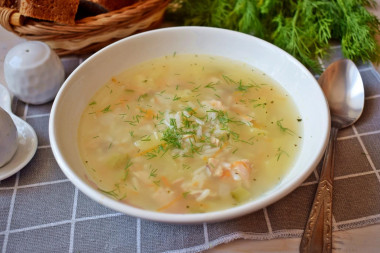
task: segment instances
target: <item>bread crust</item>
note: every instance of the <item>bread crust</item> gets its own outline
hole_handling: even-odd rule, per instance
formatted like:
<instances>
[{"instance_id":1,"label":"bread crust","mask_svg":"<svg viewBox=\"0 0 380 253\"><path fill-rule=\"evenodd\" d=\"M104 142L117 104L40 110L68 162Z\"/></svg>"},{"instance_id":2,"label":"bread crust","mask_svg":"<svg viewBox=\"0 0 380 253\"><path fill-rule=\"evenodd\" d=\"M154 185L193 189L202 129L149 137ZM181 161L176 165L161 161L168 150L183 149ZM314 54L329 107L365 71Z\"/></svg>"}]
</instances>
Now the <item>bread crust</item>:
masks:
<instances>
[{"instance_id":1,"label":"bread crust","mask_svg":"<svg viewBox=\"0 0 380 253\"><path fill-rule=\"evenodd\" d=\"M53 21L58 23L67 24L75 24L75 17L79 4L79 0L20 0L20 9L19 11L22 15L39 19Z\"/></svg>"},{"instance_id":2,"label":"bread crust","mask_svg":"<svg viewBox=\"0 0 380 253\"><path fill-rule=\"evenodd\" d=\"M0 0L0 5L1 7L5 7L14 9L18 9L19 7L19 0Z\"/></svg>"},{"instance_id":3,"label":"bread crust","mask_svg":"<svg viewBox=\"0 0 380 253\"><path fill-rule=\"evenodd\" d=\"M117 10L135 3L140 0L0 0L0 6L16 9L19 11L21 15L38 19L51 21L63 24L75 24L75 18L79 19L88 16L96 15L108 11ZM78 8L80 1L82 9L77 16Z\"/></svg>"}]
</instances>

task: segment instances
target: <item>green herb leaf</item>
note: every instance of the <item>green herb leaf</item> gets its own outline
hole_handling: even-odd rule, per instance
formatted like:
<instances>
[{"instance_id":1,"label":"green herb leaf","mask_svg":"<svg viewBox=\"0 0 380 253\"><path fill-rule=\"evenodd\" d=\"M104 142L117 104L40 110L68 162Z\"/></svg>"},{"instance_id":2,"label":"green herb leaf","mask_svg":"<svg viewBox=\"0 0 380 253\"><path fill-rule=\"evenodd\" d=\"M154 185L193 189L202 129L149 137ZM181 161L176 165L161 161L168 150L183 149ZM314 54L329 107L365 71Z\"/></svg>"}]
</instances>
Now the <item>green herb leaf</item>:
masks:
<instances>
[{"instance_id":1,"label":"green herb leaf","mask_svg":"<svg viewBox=\"0 0 380 253\"><path fill-rule=\"evenodd\" d=\"M104 108L101 112L106 113L111 111L110 107L112 106L110 105L108 105L108 106Z\"/></svg>"},{"instance_id":2,"label":"green herb leaf","mask_svg":"<svg viewBox=\"0 0 380 253\"><path fill-rule=\"evenodd\" d=\"M285 155L289 157L289 154L283 150L282 151L281 147L279 147L276 154L277 160L278 162L279 160L281 157L281 156L285 154Z\"/></svg>"},{"instance_id":3,"label":"green herb leaf","mask_svg":"<svg viewBox=\"0 0 380 253\"><path fill-rule=\"evenodd\" d=\"M209 83L203 87L211 89L215 91L216 91L215 85L217 85L215 83L211 82Z\"/></svg>"},{"instance_id":4,"label":"green herb leaf","mask_svg":"<svg viewBox=\"0 0 380 253\"><path fill-rule=\"evenodd\" d=\"M374 14L370 13L366 7L375 5L375 0L300 0L296 1L292 0L173 0L168 11L168 19L187 25L219 27L238 31L256 36L273 43L291 54L314 71L320 72L321 68L318 59L326 55L329 51L329 41L335 40L341 43L344 56L352 60L371 61L380 62L380 47L375 35L379 35L379 20Z\"/></svg>"},{"instance_id":5,"label":"green herb leaf","mask_svg":"<svg viewBox=\"0 0 380 253\"><path fill-rule=\"evenodd\" d=\"M157 177L157 173L158 169L152 169L150 173L149 177Z\"/></svg>"},{"instance_id":6,"label":"green herb leaf","mask_svg":"<svg viewBox=\"0 0 380 253\"><path fill-rule=\"evenodd\" d=\"M291 130L290 129L283 126L282 123L283 119L277 121L277 126L279 126L280 130L285 133L292 135L295 135L295 133Z\"/></svg>"}]
</instances>

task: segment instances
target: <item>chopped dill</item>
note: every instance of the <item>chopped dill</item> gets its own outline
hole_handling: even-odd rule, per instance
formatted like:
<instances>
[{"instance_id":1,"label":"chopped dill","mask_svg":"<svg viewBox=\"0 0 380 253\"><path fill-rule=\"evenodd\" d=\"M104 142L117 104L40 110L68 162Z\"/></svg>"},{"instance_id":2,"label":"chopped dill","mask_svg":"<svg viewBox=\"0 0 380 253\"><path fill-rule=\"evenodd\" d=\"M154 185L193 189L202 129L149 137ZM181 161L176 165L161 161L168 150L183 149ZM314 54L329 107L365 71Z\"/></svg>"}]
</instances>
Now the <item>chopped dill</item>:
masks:
<instances>
[{"instance_id":1,"label":"chopped dill","mask_svg":"<svg viewBox=\"0 0 380 253\"><path fill-rule=\"evenodd\" d=\"M116 199L121 200L125 198L126 197L125 193L124 195L120 197L119 194L116 193L116 190L118 189L114 189L110 191L106 191L99 188L98 189L98 190Z\"/></svg>"},{"instance_id":2,"label":"chopped dill","mask_svg":"<svg viewBox=\"0 0 380 253\"><path fill-rule=\"evenodd\" d=\"M131 160L132 159L128 159L128 160L124 168L124 175L123 180L125 181L127 178L129 174L129 169L133 164Z\"/></svg>"},{"instance_id":3,"label":"chopped dill","mask_svg":"<svg viewBox=\"0 0 380 253\"><path fill-rule=\"evenodd\" d=\"M211 89L215 91L216 91L215 85L217 85L213 82L211 82L209 83L203 87Z\"/></svg>"},{"instance_id":4,"label":"chopped dill","mask_svg":"<svg viewBox=\"0 0 380 253\"><path fill-rule=\"evenodd\" d=\"M137 123L139 123L139 119L145 117L141 115L137 115L133 117L135 118L133 119L135 119Z\"/></svg>"},{"instance_id":5,"label":"chopped dill","mask_svg":"<svg viewBox=\"0 0 380 253\"><path fill-rule=\"evenodd\" d=\"M281 131L288 134L293 135L295 134L293 131L288 128L284 127L282 124L283 119L282 119L280 120L279 120L276 122L279 127Z\"/></svg>"},{"instance_id":6,"label":"chopped dill","mask_svg":"<svg viewBox=\"0 0 380 253\"><path fill-rule=\"evenodd\" d=\"M222 75L223 79L225 80L227 84L236 84L238 83L229 77L225 75Z\"/></svg>"},{"instance_id":7,"label":"chopped dill","mask_svg":"<svg viewBox=\"0 0 380 253\"><path fill-rule=\"evenodd\" d=\"M156 94L156 95L161 96L163 95L164 92L165 94L166 90L162 90L162 91Z\"/></svg>"},{"instance_id":8,"label":"chopped dill","mask_svg":"<svg viewBox=\"0 0 380 253\"><path fill-rule=\"evenodd\" d=\"M139 102L143 99L144 99L149 95L146 93L143 94L138 97L138 102Z\"/></svg>"},{"instance_id":9,"label":"chopped dill","mask_svg":"<svg viewBox=\"0 0 380 253\"><path fill-rule=\"evenodd\" d=\"M193 92L198 92L200 87L202 86L200 85L196 87L191 90Z\"/></svg>"},{"instance_id":10,"label":"chopped dill","mask_svg":"<svg viewBox=\"0 0 380 253\"><path fill-rule=\"evenodd\" d=\"M254 104L253 107L256 108L260 108L258 107L265 108L266 108L267 103L260 103L258 104Z\"/></svg>"},{"instance_id":11,"label":"chopped dill","mask_svg":"<svg viewBox=\"0 0 380 253\"><path fill-rule=\"evenodd\" d=\"M124 120L124 122L126 122L133 126L135 126L140 123L140 118L141 118L145 117L141 115L134 115L132 118L132 120Z\"/></svg>"},{"instance_id":12,"label":"chopped dill","mask_svg":"<svg viewBox=\"0 0 380 253\"><path fill-rule=\"evenodd\" d=\"M191 107L187 106L189 107L185 107L185 111L186 111L191 115L192 115L196 114L195 110Z\"/></svg>"},{"instance_id":13,"label":"chopped dill","mask_svg":"<svg viewBox=\"0 0 380 253\"><path fill-rule=\"evenodd\" d=\"M200 99L197 99L197 102L200 107L203 108L206 106L202 104L201 103L199 100Z\"/></svg>"},{"instance_id":14,"label":"chopped dill","mask_svg":"<svg viewBox=\"0 0 380 253\"><path fill-rule=\"evenodd\" d=\"M126 122L133 126L136 126L137 125L135 121L126 120L123 122Z\"/></svg>"},{"instance_id":15,"label":"chopped dill","mask_svg":"<svg viewBox=\"0 0 380 253\"><path fill-rule=\"evenodd\" d=\"M94 101L90 103L89 102L89 106L95 105L96 103L96 101Z\"/></svg>"},{"instance_id":16,"label":"chopped dill","mask_svg":"<svg viewBox=\"0 0 380 253\"><path fill-rule=\"evenodd\" d=\"M173 99L173 101L176 101L181 99L181 97L178 97L176 93Z\"/></svg>"},{"instance_id":17,"label":"chopped dill","mask_svg":"<svg viewBox=\"0 0 380 253\"><path fill-rule=\"evenodd\" d=\"M178 154L176 154L171 157L174 159L176 159L180 157L180 155Z\"/></svg>"},{"instance_id":18,"label":"chopped dill","mask_svg":"<svg viewBox=\"0 0 380 253\"><path fill-rule=\"evenodd\" d=\"M238 83L238 87L235 89L242 92L247 92L248 90L249 89L255 86L251 85L253 84L243 85L242 81L241 79Z\"/></svg>"},{"instance_id":19,"label":"chopped dill","mask_svg":"<svg viewBox=\"0 0 380 253\"><path fill-rule=\"evenodd\" d=\"M151 136L149 135L145 136L143 136L141 140L142 141L151 141Z\"/></svg>"},{"instance_id":20,"label":"chopped dill","mask_svg":"<svg viewBox=\"0 0 380 253\"><path fill-rule=\"evenodd\" d=\"M177 148L181 148L181 144L182 136L176 126L172 128L168 127L163 133L163 135L162 140L163 140L167 143L169 147Z\"/></svg>"},{"instance_id":21,"label":"chopped dill","mask_svg":"<svg viewBox=\"0 0 380 253\"><path fill-rule=\"evenodd\" d=\"M157 177L157 173L158 169L155 169L153 167L150 173L149 177Z\"/></svg>"},{"instance_id":22,"label":"chopped dill","mask_svg":"<svg viewBox=\"0 0 380 253\"><path fill-rule=\"evenodd\" d=\"M112 106L110 105L108 105L108 106L104 108L101 112L106 113L111 111L110 107Z\"/></svg>"},{"instance_id":23,"label":"chopped dill","mask_svg":"<svg viewBox=\"0 0 380 253\"><path fill-rule=\"evenodd\" d=\"M132 159L128 159L128 160L124 168L124 170L125 170L132 166L133 164L131 160Z\"/></svg>"},{"instance_id":24,"label":"chopped dill","mask_svg":"<svg viewBox=\"0 0 380 253\"><path fill-rule=\"evenodd\" d=\"M280 148L282 147L279 147L276 154L277 160L278 162L279 160L281 157L281 156L285 154L285 155L289 157L289 154L285 151Z\"/></svg>"},{"instance_id":25,"label":"chopped dill","mask_svg":"<svg viewBox=\"0 0 380 253\"><path fill-rule=\"evenodd\" d=\"M147 160L153 159L153 158L157 157L157 155L155 151L155 150L151 152L148 152L143 156L147 157Z\"/></svg>"}]
</instances>

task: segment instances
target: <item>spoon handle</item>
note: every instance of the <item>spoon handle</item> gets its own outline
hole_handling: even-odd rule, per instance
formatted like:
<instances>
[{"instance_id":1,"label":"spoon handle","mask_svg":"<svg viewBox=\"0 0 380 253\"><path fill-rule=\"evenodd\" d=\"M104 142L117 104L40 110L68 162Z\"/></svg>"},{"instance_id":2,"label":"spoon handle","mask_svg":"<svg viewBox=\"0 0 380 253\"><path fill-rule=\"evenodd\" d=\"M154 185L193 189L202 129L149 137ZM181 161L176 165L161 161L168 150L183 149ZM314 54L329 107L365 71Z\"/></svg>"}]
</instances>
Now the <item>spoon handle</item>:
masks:
<instances>
[{"instance_id":1,"label":"spoon handle","mask_svg":"<svg viewBox=\"0 0 380 253\"><path fill-rule=\"evenodd\" d=\"M330 134L329 142L326 150L319 182L307 223L300 245L300 253L321 252L332 252L332 201L333 179L333 169L335 145L338 129L332 126Z\"/></svg>"}]
</instances>

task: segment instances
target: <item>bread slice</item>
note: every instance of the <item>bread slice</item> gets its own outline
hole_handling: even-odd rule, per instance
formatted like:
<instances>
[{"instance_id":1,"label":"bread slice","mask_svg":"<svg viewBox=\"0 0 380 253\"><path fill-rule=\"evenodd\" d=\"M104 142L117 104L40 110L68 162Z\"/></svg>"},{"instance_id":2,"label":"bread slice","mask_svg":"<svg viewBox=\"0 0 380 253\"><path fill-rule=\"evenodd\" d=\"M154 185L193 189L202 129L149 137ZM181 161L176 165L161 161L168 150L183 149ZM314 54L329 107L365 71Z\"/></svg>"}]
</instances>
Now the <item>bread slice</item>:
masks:
<instances>
[{"instance_id":1,"label":"bread slice","mask_svg":"<svg viewBox=\"0 0 380 253\"><path fill-rule=\"evenodd\" d=\"M0 5L1 7L5 7L14 9L18 9L19 5L19 1L17 0L0 0Z\"/></svg>"},{"instance_id":2,"label":"bread slice","mask_svg":"<svg viewBox=\"0 0 380 253\"><path fill-rule=\"evenodd\" d=\"M53 21L58 23L67 24L75 24L75 16L78 8L79 0L20 0L20 11L19 9L20 14L28 17L32 17L38 19Z\"/></svg>"},{"instance_id":3,"label":"bread slice","mask_svg":"<svg viewBox=\"0 0 380 253\"><path fill-rule=\"evenodd\" d=\"M98 4L102 6L109 11L120 9L126 6L131 5L136 2L138 1L136 0L90 0L93 2Z\"/></svg>"}]
</instances>

